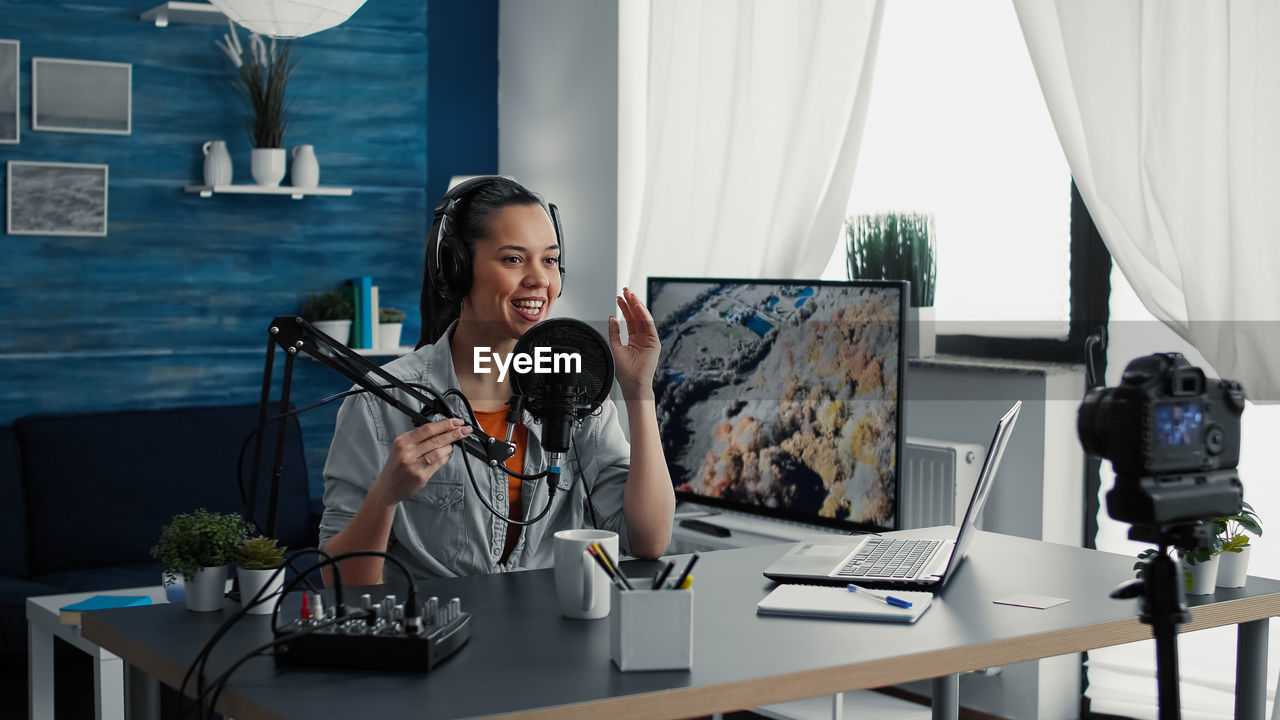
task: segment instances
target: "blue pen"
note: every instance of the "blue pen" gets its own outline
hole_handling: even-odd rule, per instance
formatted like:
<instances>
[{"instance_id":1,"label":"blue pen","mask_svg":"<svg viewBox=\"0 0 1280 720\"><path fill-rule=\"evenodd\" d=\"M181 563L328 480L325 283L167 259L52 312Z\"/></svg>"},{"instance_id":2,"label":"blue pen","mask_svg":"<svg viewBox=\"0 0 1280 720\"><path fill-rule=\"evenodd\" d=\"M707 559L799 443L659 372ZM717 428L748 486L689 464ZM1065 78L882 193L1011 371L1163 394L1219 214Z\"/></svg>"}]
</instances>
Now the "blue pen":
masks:
<instances>
[{"instance_id":1,"label":"blue pen","mask_svg":"<svg viewBox=\"0 0 1280 720\"><path fill-rule=\"evenodd\" d=\"M911 602L889 595L882 594L853 584L847 584L847 589L852 592L857 592L885 603L892 606L903 608L908 608L912 606Z\"/></svg>"}]
</instances>

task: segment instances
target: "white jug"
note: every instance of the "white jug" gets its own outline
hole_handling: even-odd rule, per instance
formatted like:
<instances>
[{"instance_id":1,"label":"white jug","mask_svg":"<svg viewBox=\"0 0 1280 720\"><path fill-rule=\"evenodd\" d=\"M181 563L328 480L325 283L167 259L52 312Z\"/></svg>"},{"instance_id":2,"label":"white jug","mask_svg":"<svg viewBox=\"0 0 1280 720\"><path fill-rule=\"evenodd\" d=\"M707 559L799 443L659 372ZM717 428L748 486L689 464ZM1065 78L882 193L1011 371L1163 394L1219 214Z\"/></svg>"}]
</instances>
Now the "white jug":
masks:
<instances>
[{"instance_id":1,"label":"white jug","mask_svg":"<svg viewBox=\"0 0 1280 720\"><path fill-rule=\"evenodd\" d=\"M318 181L319 169L313 146L309 144L295 146L292 151L292 161L290 173L291 185L295 187L317 187Z\"/></svg>"},{"instance_id":2,"label":"white jug","mask_svg":"<svg viewBox=\"0 0 1280 720\"><path fill-rule=\"evenodd\" d=\"M232 163L224 140L212 140L204 143L202 147L205 158L203 174L204 184L210 186L230 185L232 180Z\"/></svg>"}]
</instances>

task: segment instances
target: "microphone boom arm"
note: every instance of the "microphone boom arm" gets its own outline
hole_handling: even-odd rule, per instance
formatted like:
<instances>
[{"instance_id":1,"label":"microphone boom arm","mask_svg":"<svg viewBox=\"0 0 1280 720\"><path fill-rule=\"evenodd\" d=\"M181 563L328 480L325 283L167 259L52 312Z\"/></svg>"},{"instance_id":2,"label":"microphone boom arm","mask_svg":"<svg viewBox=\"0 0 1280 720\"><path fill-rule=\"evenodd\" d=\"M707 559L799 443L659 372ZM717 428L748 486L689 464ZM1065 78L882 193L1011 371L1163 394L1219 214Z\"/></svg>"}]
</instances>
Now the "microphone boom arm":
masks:
<instances>
[{"instance_id":1,"label":"microphone boom arm","mask_svg":"<svg viewBox=\"0 0 1280 720\"><path fill-rule=\"evenodd\" d=\"M310 322L295 316L279 316L272 321L269 330L272 340L287 352L291 358L300 351L307 353L322 364L347 378L362 389L375 395L410 418L416 427L428 423L431 415L456 416L441 398L431 397L417 388L406 383L314 327ZM473 434L453 443L492 467L504 462L515 453L511 446L493 437L487 442ZM387 390L387 384L421 404L421 410L415 408Z\"/></svg>"}]
</instances>

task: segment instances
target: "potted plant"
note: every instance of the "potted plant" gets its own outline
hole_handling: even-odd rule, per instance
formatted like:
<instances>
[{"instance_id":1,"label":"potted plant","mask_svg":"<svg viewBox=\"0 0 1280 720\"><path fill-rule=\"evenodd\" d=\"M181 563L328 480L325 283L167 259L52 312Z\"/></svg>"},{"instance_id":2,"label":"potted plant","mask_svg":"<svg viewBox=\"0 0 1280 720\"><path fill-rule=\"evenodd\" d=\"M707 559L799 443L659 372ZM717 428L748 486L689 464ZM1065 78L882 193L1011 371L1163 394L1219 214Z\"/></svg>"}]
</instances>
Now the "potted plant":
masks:
<instances>
[{"instance_id":1,"label":"potted plant","mask_svg":"<svg viewBox=\"0 0 1280 720\"><path fill-rule=\"evenodd\" d=\"M312 293L305 298L300 310L300 315L306 320L312 323L317 329L344 344L348 344L354 315L354 305L347 292L335 290L330 292Z\"/></svg>"},{"instance_id":2,"label":"potted plant","mask_svg":"<svg viewBox=\"0 0 1280 720\"><path fill-rule=\"evenodd\" d=\"M1185 587L1186 593L1192 595L1212 594L1216 588L1221 549L1221 540L1215 537L1214 541L1210 548L1190 550L1180 549L1179 553L1184 571Z\"/></svg>"},{"instance_id":3,"label":"potted plant","mask_svg":"<svg viewBox=\"0 0 1280 720\"><path fill-rule=\"evenodd\" d=\"M931 214L915 212L887 213L858 215L847 219L844 226L846 237L846 268L849 279L880 280L905 280L911 283L904 349L910 357L928 357L935 353L934 295L936 275L934 219Z\"/></svg>"},{"instance_id":4,"label":"potted plant","mask_svg":"<svg viewBox=\"0 0 1280 720\"><path fill-rule=\"evenodd\" d=\"M1240 513L1234 516L1215 519L1214 523L1221 546L1219 565L1216 583L1219 587L1239 588L1245 586L1247 577L1248 564L1252 546L1247 532L1260 538L1262 531L1259 518L1249 503L1244 502Z\"/></svg>"},{"instance_id":5,"label":"potted plant","mask_svg":"<svg viewBox=\"0 0 1280 720\"><path fill-rule=\"evenodd\" d=\"M249 115L246 126L254 147L251 153L251 173L256 183L265 186L278 186L284 177L286 169L286 152L284 148L284 135L287 125L286 84L293 70L290 40L279 43L273 38L269 44L258 33L250 33L247 48L241 44L234 23L229 23L230 29L216 44L225 52L238 72L239 80L234 86L244 102Z\"/></svg>"},{"instance_id":6,"label":"potted plant","mask_svg":"<svg viewBox=\"0 0 1280 720\"><path fill-rule=\"evenodd\" d=\"M243 540L236 552L241 603L249 614L270 614L275 604L273 598L280 593L283 585L284 572L279 569L283 566L285 548L278 546L276 540L263 536ZM265 587L257 604L251 604L255 597Z\"/></svg>"},{"instance_id":7,"label":"potted plant","mask_svg":"<svg viewBox=\"0 0 1280 720\"><path fill-rule=\"evenodd\" d=\"M222 609L228 565L247 533L247 526L241 515L216 513L200 508L192 513L174 515L169 524L163 527L158 543L151 550L151 555L162 562L167 572L184 576L186 605L192 611L214 611Z\"/></svg>"},{"instance_id":8,"label":"potted plant","mask_svg":"<svg viewBox=\"0 0 1280 720\"><path fill-rule=\"evenodd\" d=\"M405 317L404 311L391 307L384 307L379 310L379 336L378 347L385 349L394 349L399 347L402 324Z\"/></svg>"},{"instance_id":9,"label":"potted plant","mask_svg":"<svg viewBox=\"0 0 1280 720\"><path fill-rule=\"evenodd\" d=\"M1210 594L1214 592L1216 578L1218 570L1218 551L1217 547L1206 550L1188 551L1176 548L1170 548L1171 555L1176 555L1183 573L1184 583L1184 591L1188 594ZM1149 547L1137 555L1138 560L1133 567L1137 579L1143 580L1147 561L1159 551Z\"/></svg>"}]
</instances>

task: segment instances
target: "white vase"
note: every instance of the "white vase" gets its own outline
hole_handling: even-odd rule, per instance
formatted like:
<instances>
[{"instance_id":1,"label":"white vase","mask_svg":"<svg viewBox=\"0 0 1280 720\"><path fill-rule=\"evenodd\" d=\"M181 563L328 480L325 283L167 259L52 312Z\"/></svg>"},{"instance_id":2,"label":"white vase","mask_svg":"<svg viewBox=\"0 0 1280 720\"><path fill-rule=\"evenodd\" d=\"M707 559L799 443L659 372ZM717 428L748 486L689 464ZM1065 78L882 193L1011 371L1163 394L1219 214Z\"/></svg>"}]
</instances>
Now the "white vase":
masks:
<instances>
[{"instance_id":1,"label":"white vase","mask_svg":"<svg viewBox=\"0 0 1280 720\"><path fill-rule=\"evenodd\" d=\"M1212 594L1216 587L1216 579L1219 567L1219 555L1215 555L1207 561L1189 565L1183 561L1182 566L1183 571L1190 571L1192 576L1192 587L1186 594L1191 595L1199 595Z\"/></svg>"},{"instance_id":2,"label":"white vase","mask_svg":"<svg viewBox=\"0 0 1280 720\"><path fill-rule=\"evenodd\" d=\"M210 186L230 185L232 181L232 165L225 141L221 140L211 140L203 144L202 149L205 156L203 174L204 184Z\"/></svg>"},{"instance_id":3,"label":"white vase","mask_svg":"<svg viewBox=\"0 0 1280 720\"><path fill-rule=\"evenodd\" d=\"M316 329L343 344L349 346L349 341L351 333L352 320L328 320L326 321L317 321L312 323Z\"/></svg>"},{"instance_id":4,"label":"white vase","mask_svg":"<svg viewBox=\"0 0 1280 720\"><path fill-rule=\"evenodd\" d=\"M290 170L290 184L294 187L312 188L318 186L319 169L313 146L309 144L295 146L292 151L292 162Z\"/></svg>"},{"instance_id":5,"label":"white vase","mask_svg":"<svg viewBox=\"0 0 1280 720\"><path fill-rule=\"evenodd\" d=\"M378 342L378 348L385 350L395 349L399 347L402 328L402 322L388 323L382 323L380 322L378 326L379 337Z\"/></svg>"},{"instance_id":6,"label":"white vase","mask_svg":"<svg viewBox=\"0 0 1280 720\"><path fill-rule=\"evenodd\" d=\"M227 565L215 567L203 567L198 570L194 577L186 577L185 582L186 603L189 610L201 612L217 611L222 609L226 591Z\"/></svg>"},{"instance_id":7,"label":"white vase","mask_svg":"<svg viewBox=\"0 0 1280 720\"><path fill-rule=\"evenodd\" d=\"M238 568L237 573L241 603L248 614L271 614L276 603L275 597L280 594L283 586L284 572L273 569L250 569ZM261 599L257 604L250 606L250 602L263 587L267 587Z\"/></svg>"},{"instance_id":8,"label":"white vase","mask_svg":"<svg viewBox=\"0 0 1280 720\"><path fill-rule=\"evenodd\" d=\"M286 154L283 148L254 148L251 152L251 174L255 182L259 185L273 187L279 186L285 175L286 169Z\"/></svg>"},{"instance_id":9,"label":"white vase","mask_svg":"<svg viewBox=\"0 0 1280 720\"><path fill-rule=\"evenodd\" d=\"M1236 588L1246 587L1248 565L1252 545L1245 545L1240 552L1224 552L1219 555L1219 564L1216 581L1217 587Z\"/></svg>"},{"instance_id":10,"label":"white vase","mask_svg":"<svg viewBox=\"0 0 1280 720\"><path fill-rule=\"evenodd\" d=\"M912 358L931 357L936 354L936 336L935 307L908 307L905 327L904 348L907 357Z\"/></svg>"}]
</instances>

